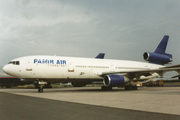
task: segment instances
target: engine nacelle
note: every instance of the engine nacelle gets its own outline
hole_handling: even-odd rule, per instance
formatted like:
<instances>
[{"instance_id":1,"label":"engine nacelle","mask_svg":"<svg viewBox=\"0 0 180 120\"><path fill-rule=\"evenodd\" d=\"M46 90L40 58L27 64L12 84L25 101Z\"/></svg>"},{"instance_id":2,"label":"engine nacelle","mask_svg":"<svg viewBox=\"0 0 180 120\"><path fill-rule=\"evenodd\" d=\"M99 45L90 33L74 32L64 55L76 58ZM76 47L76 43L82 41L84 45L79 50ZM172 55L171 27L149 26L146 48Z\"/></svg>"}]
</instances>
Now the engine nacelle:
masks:
<instances>
[{"instance_id":1,"label":"engine nacelle","mask_svg":"<svg viewBox=\"0 0 180 120\"><path fill-rule=\"evenodd\" d=\"M166 63L172 62L172 55L170 54L165 53L163 54L149 52L145 52L143 55L144 60L151 62L149 63L163 64L161 65L166 64L168 64Z\"/></svg>"},{"instance_id":2,"label":"engine nacelle","mask_svg":"<svg viewBox=\"0 0 180 120\"><path fill-rule=\"evenodd\" d=\"M124 84L125 82L126 84L129 80L129 78L125 77L122 75L117 75L111 74L113 75L108 75L104 76L103 82L105 86L116 87L117 87Z\"/></svg>"}]
</instances>

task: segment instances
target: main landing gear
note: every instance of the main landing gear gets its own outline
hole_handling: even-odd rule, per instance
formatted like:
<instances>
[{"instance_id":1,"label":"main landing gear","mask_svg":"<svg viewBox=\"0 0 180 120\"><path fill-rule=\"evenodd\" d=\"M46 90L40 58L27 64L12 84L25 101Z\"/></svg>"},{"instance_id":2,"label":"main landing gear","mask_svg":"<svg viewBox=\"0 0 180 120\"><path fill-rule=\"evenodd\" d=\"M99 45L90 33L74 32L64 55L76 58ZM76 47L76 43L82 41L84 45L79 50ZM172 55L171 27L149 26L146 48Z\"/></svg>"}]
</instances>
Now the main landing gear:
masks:
<instances>
[{"instance_id":1,"label":"main landing gear","mask_svg":"<svg viewBox=\"0 0 180 120\"><path fill-rule=\"evenodd\" d=\"M125 90L137 90L137 86L135 85L136 86L131 85L127 85L129 86L125 85Z\"/></svg>"},{"instance_id":2,"label":"main landing gear","mask_svg":"<svg viewBox=\"0 0 180 120\"><path fill-rule=\"evenodd\" d=\"M129 83L128 81L127 85L126 83L125 86L125 90L137 90L137 84L133 82L132 78Z\"/></svg>"}]
</instances>

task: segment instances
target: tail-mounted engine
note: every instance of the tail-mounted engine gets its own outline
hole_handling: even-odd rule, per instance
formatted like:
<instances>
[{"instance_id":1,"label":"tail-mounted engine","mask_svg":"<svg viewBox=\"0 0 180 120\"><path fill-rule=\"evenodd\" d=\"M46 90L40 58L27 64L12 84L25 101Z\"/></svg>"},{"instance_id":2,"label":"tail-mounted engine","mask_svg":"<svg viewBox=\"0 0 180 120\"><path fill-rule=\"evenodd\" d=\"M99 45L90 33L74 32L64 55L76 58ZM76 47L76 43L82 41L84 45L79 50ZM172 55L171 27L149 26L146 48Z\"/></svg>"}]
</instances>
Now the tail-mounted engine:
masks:
<instances>
[{"instance_id":1,"label":"tail-mounted engine","mask_svg":"<svg viewBox=\"0 0 180 120\"><path fill-rule=\"evenodd\" d=\"M151 52L145 52L143 55L144 60L151 62L149 63L162 64L163 65L173 61L172 59L172 55L171 54L167 54L167 53L162 54Z\"/></svg>"}]
</instances>

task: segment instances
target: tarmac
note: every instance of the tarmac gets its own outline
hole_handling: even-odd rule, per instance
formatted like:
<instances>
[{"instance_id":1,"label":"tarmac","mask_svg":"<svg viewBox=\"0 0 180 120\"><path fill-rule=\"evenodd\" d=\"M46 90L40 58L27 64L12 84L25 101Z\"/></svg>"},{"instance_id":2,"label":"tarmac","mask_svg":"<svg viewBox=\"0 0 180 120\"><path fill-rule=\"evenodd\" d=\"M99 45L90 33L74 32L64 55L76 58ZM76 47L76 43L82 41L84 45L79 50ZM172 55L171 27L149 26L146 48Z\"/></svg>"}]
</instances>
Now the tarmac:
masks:
<instances>
[{"instance_id":1,"label":"tarmac","mask_svg":"<svg viewBox=\"0 0 180 120\"><path fill-rule=\"evenodd\" d=\"M141 87L136 90L125 91L123 88L116 88L111 91L103 91L98 87L82 87L78 88L70 87L65 88L60 88L44 89L44 93L38 93L36 89L21 89L17 88L7 89L0 89L0 102L1 106L0 111L0 116L1 120L6 120L12 117L7 117L7 114L12 114L13 118L19 119L24 118L25 115L27 119L53 119L59 119L57 118L66 119L99 119L123 119L121 120L130 119L136 120L145 119L164 119L162 120L171 119L180 119L180 87ZM15 110L21 111L19 117L12 111L18 112ZM12 110L6 109L3 108L12 108ZM16 108L13 110L14 106Z\"/></svg>"}]
</instances>

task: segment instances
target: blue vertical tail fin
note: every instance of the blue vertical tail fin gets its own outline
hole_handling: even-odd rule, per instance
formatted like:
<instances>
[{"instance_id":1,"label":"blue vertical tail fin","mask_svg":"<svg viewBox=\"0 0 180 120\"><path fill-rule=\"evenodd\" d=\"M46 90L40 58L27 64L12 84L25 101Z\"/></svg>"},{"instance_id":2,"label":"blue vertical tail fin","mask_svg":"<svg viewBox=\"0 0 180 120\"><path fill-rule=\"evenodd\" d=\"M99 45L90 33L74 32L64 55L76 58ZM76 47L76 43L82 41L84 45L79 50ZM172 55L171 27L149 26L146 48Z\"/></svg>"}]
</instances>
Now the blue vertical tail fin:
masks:
<instances>
[{"instance_id":1,"label":"blue vertical tail fin","mask_svg":"<svg viewBox=\"0 0 180 120\"><path fill-rule=\"evenodd\" d=\"M169 36L165 35L164 36L163 38L155 50L154 53L164 54L165 53L168 42Z\"/></svg>"}]
</instances>

